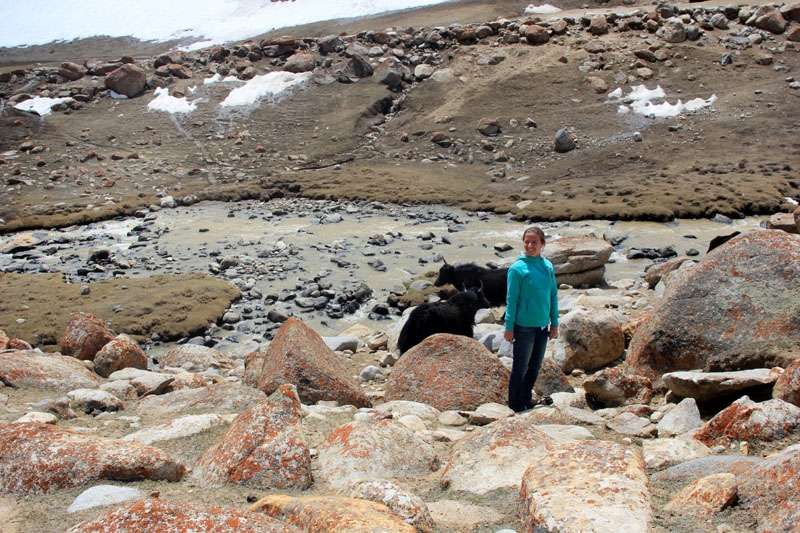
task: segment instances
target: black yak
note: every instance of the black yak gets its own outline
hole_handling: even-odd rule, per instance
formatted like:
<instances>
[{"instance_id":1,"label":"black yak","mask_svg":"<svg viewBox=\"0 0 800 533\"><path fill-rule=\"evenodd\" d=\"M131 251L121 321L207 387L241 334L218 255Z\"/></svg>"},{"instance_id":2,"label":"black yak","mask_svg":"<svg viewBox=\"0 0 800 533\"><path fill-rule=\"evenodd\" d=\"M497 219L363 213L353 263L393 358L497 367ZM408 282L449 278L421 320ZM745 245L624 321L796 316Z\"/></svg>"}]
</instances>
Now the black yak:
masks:
<instances>
[{"instance_id":1,"label":"black yak","mask_svg":"<svg viewBox=\"0 0 800 533\"><path fill-rule=\"evenodd\" d=\"M412 310L399 335L397 345L400 354L405 352L426 338L436 333L447 333L472 337L475 313L478 309L491 307L480 288L472 288L467 290L456 293L447 300L423 303Z\"/></svg>"},{"instance_id":2,"label":"black yak","mask_svg":"<svg viewBox=\"0 0 800 533\"><path fill-rule=\"evenodd\" d=\"M508 268L490 269L471 263L451 265L446 262L440 269L434 285L438 287L451 283L458 291L463 291L470 287L482 287L484 294L490 305L495 307L505 305L507 290L507 276Z\"/></svg>"},{"instance_id":3,"label":"black yak","mask_svg":"<svg viewBox=\"0 0 800 533\"><path fill-rule=\"evenodd\" d=\"M733 233L726 235L720 235L712 238L710 242L706 253L710 252L721 245L726 243L733 238L741 234L739 231L734 231Z\"/></svg>"}]
</instances>

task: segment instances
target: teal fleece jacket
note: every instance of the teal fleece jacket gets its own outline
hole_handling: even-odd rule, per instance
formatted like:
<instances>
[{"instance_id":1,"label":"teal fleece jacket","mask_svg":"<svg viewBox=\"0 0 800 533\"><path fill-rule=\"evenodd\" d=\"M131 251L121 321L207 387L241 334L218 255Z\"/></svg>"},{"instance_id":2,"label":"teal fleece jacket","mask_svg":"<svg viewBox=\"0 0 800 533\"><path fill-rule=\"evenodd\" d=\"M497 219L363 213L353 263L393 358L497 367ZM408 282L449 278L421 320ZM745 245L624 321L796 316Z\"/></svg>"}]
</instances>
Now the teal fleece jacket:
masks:
<instances>
[{"instance_id":1,"label":"teal fleece jacket","mask_svg":"<svg viewBox=\"0 0 800 533\"><path fill-rule=\"evenodd\" d=\"M553 265L549 260L542 257L532 257L520 254L519 258L513 263L508 272L505 323L505 330L513 331L515 324L525 327L531 327L558 326L558 297L556 280Z\"/></svg>"}]
</instances>

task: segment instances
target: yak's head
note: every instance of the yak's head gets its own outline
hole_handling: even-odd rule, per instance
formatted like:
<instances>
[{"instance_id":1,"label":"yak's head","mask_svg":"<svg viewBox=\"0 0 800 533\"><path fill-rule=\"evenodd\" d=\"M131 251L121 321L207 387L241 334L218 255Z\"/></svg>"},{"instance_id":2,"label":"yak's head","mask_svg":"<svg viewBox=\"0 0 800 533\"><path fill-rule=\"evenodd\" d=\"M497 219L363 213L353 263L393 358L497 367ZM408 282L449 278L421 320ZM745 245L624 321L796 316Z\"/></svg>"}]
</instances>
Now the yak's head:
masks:
<instances>
[{"instance_id":1,"label":"yak's head","mask_svg":"<svg viewBox=\"0 0 800 533\"><path fill-rule=\"evenodd\" d=\"M448 284L454 284L455 280L455 267L445 262L440 269L437 278L433 285L439 287Z\"/></svg>"}]
</instances>

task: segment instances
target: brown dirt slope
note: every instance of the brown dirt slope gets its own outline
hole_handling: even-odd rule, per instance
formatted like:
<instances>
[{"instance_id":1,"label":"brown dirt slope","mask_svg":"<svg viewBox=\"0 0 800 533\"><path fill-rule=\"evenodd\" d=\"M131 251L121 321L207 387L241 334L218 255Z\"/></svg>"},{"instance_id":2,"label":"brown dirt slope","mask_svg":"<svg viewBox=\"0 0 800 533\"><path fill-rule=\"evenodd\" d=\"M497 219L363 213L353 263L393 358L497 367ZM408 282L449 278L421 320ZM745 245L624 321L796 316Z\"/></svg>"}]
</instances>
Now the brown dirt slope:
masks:
<instances>
[{"instance_id":1,"label":"brown dirt slope","mask_svg":"<svg viewBox=\"0 0 800 533\"><path fill-rule=\"evenodd\" d=\"M799 92L788 81L800 65L799 46L779 34L750 47L733 47L722 39L742 29L736 22L729 31L708 29L700 39L671 45L645 30L615 31L595 38L585 27L594 12L639 9L643 16L655 9L653 5L613 6L606 4L559 13L570 22L567 32L544 45L504 44L495 37L438 50L422 50L439 71L450 69L452 80L407 83L403 91L392 93L373 76L350 83L309 84L274 102L226 113L217 106L229 89L220 84L207 87L194 113L179 115L148 111L153 91L129 100L114 100L101 93L90 101L42 118L19 112L5 102L0 115L0 171L7 186L0 193L0 231L68 225L130 213L158 202L161 195L229 200L299 194L308 197L451 204L468 209L512 213L517 219L546 220L598 218L668 220L677 217L766 214L793 209L784 197L800 198L800 144L797 139ZM483 2L465 1L375 18L323 23L274 32L299 37L318 37L336 33L364 37L367 31L391 27L426 31L453 23L486 22L502 17L525 22L536 18L522 14L527 2ZM95 39L22 50L0 50L0 73L24 69L29 73L64 60L131 55L152 68L151 58L161 51L155 44L138 44L122 39ZM640 84L662 87L670 102L718 97L712 109L665 119L620 115L606 93ZM46 75L35 75L25 87L3 84L0 89L4 99L26 94L58 96L75 84L102 86L102 80L49 84ZM192 80L172 80L171 90L200 85L211 74L203 63L194 63ZM578 148L564 154L553 151L554 134L565 127L576 139ZM476 131L482 117L496 117L502 132L489 138ZM640 61L633 52L646 49L660 54L658 62ZM451 145L430 142L435 131L443 134ZM279 69L264 59L256 65L262 72ZM599 78L607 87L598 94L589 82ZM723 66L720 60L728 52L734 63ZM589 53L586 48L600 44L605 51ZM563 8L579 8L577 2L561 2ZM19 151L26 141L38 149ZM639 73L643 66L652 72L643 78Z\"/></svg>"}]
</instances>

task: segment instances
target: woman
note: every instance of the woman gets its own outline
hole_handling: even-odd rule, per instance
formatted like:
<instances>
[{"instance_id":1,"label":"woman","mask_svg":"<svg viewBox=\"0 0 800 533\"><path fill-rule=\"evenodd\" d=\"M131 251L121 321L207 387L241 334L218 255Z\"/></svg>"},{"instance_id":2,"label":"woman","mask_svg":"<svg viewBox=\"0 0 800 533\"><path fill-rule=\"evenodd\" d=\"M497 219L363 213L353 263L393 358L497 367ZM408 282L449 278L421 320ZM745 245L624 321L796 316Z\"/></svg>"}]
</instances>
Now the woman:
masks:
<instances>
[{"instance_id":1,"label":"woman","mask_svg":"<svg viewBox=\"0 0 800 533\"><path fill-rule=\"evenodd\" d=\"M545 243L545 235L542 229L536 226L525 228L523 239L524 250L508 271L504 338L513 344L513 362L509 384L508 406L516 412L521 412L540 404L549 404L553 402L548 396L534 403L532 399L532 391L542 364L548 338L553 339L558 336L558 299L556 279L552 262L540 256Z\"/></svg>"}]
</instances>

